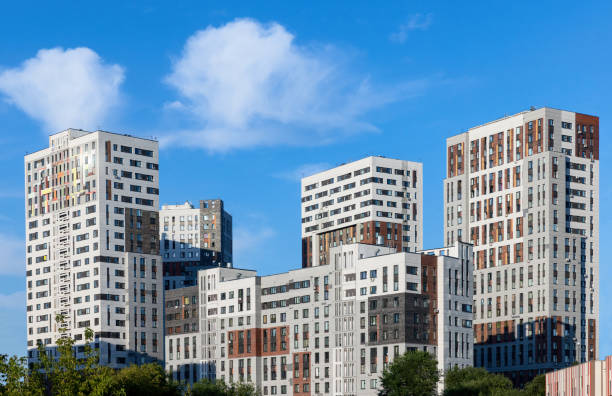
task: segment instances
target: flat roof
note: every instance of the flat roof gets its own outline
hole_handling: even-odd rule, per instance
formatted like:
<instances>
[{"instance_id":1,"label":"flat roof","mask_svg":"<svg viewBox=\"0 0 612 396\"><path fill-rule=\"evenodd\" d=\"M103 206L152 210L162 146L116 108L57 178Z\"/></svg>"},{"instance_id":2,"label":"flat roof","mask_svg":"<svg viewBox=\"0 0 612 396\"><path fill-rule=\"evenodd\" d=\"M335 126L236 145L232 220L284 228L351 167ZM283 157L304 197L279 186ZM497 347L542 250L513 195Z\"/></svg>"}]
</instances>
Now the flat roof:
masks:
<instances>
[{"instance_id":1,"label":"flat roof","mask_svg":"<svg viewBox=\"0 0 612 396\"><path fill-rule=\"evenodd\" d=\"M563 111L578 114L582 114L587 115L598 118L598 116L586 114L564 109L560 109L552 107L546 106L542 106L540 107L536 107L532 109L522 111L515 114L509 115L504 116L494 120L481 124L468 128L466 131L458 133L449 137L448 139L467 133L472 130L510 118L514 117L535 111L544 109L544 110L548 109L552 110Z\"/></svg>"},{"instance_id":2,"label":"flat roof","mask_svg":"<svg viewBox=\"0 0 612 396\"><path fill-rule=\"evenodd\" d=\"M66 132L70 130L81 132L83 132L86 134L74 138L77 139L86 136L90 134L99 132L106 133L119 136L123 136L131 138L143 140L151 142L159 142L156 140L132 135L128 134L124 134L113 132L101 130L92 131L88 131L80 129L73 128L69 128L62 131L57 132L49 134L49 138L50 137ZM41 149L30 152L27 153L24 157L41 152L42 151L50 149L50 147L46 147Z\"/></svg>"}]
</instances>

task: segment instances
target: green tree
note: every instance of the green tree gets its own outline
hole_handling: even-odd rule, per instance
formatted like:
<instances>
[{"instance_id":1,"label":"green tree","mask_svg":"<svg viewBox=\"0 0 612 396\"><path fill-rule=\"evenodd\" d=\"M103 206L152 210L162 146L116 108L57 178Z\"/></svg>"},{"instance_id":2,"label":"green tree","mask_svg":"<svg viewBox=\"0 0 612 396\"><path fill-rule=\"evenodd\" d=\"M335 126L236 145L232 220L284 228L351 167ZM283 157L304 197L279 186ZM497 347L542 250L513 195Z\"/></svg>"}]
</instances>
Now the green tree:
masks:
<instances>
[{"instance_id":1,"label":"green tree","mask_svg":"<svg viewBox=\"0 0 612 396\"><path fill-rule=\"evenodd\" d=\"M58 314L56 321L60 337L56 342L57 351L47 350L43 344L38 344L38 361L30 371L26 359L13 356L0 355L0 395L51 396L178 396L182 394L180 386L168 378L163 368L158 364L148 364L141 366L131 366L118 372L108 367L99 365L99 350L92 348L94 332L89 328L85 330L85 342L83 346L83 357L77 357L74 347L74 340L68 336L64 318ZM248 392L254 388L239 383L228 388L221 381L220 386L223 393L202 393L200 394L247 396L257 394Z\"/></svg>"},{"instance_id":2,"label":"green tree","mask_svg":"<svg viewBox=\"0 0 612 396\"><path fill-rule=\"evenodd\" d=\"M523 393L527 396L544 396L546 393L546 374L541 374L536 376L533 380L526 384Z\"/></svg>"},{"instance_id":3,"label":"green tree","mask_svg":"<svg viewBox=\"0 0 612 396\"><path fill-rule=\"evenodd\" d=\"M27 359L23 357L0 355L0 394L10 396L43 396L43 386L35 375L30 376L27 364Z\"/></svg>"},{"instance_id":4,"label":"green tree","mask_svg":"<svg viewBox=\"0 0 612 396\"><path fill-rule=\"evenodd\" d=\"M79 394L81 382L81 375L78 369L79 363L73 351L74 340L66 335L66 328L64 319L62 315L56 315L56 323L60 337L56 342L59 357L56 359L50 355L50 351L46 350L45 346L40 342L38 346L39 362L35 369L41 372L47 387L47 393L56 396L73 396Z\"/></svg>"},{"instance_id":5,"label":"green tree","mask_svg":"<svg viewBox=\"0 0 612 396\"><path fill-rule=\"evenodd\" d=\"M54 359L42 344L38 344L39 362L29 376L32 382L45 383L46 395L59 396L90 396L121 396L125 395L117 382L114 371L110 368L99 365L99 351L92 347L94 333L90 328L85 329L84 357L78 359L74 349L74 339L66 335L67 331L65 321L62 315L57 315L56 320L60 337L56 342L59 357Z\"/></svg>"},{"instance_id":6,"label":"green tree","mask_svg":"<svg viewBox=\"0 0 612 396\"><path fill-rule=\"evenodd\" d=\"M203 379L193 384L192 388L187 390L186 395L189 396L227 396L227 388L224 382L219 380L215 381L213 380Z\"/></svg>"},{"instance_id":7,"label":"green tree","mask_svg":"<svg viewBox=\"0 0 612 396\"><path fill-rule=\"evenodd\" d=\"M186 396L256 396L260 394L255 387L251 383L239 382L231 382L229 385L220 380L214 380L202 379L193 385L191 389L186 392Z\"/></svg>"},{"instance_id":8,"label":"green tree","mask_svg":"<svg viewBox=\"0 0 612 396\"><path fill-rule=\"evenodd\" d=\"M382 390L379 393L380 396L428 396L436 394L436 389L439 378L439 373L437 369L437 362L433 356L426 352L420 351L408 351L403 355L395 359L391 365L383 371L381 379Z\"/></svg>"},{"instance_id":9,"label":"green tree","mask_svg":"<svg viewBox=\"0 0 612 396\"><path fill-rule=\"evenodd\" d=\"M493 396L510 394L512 391L512 384L510 380L502 375L489 373L485 369L472 367L460 368L454 368L448 370L445 374L445 387L444 396Z\"/></svg>"},{"instance_id":10,"label":"green tree","mask_svg":"<svg viewBox=\"0 0 612 396\"><path fill-rule=\"evenodd\" d=\"M116 375L118 386L124 391L126 396L181 396L181 391L180 386L169 379L165 371L159 364L154 363L150 363L139 366L133 365L119 371Z\"/></svg>"},{"instance_id":11,"label":"green tree","mask_svg":"<svg viewBox=\"0 0 612 396\"><path fill-rule=\"evenodd\" d=\"M259 393L253 384L244 382L234 382L230 384L227 390L227 396L255 396L259 395Z\"/></svg>"}]
</instances>

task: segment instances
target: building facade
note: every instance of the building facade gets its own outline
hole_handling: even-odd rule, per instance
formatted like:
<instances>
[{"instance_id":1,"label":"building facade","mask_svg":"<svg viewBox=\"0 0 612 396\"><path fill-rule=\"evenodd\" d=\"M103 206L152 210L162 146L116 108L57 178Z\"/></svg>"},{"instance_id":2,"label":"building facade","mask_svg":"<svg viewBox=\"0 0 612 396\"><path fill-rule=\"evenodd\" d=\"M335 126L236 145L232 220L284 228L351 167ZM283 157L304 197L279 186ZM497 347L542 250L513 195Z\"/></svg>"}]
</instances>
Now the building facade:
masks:
<instances>
[{"instance_id":1,"label":"building facade","mask_svg":"<svg viewBox=\"0 0 612 396\"><path fill-rule=\"evenodd\" d=\"M593 360L580 364L555 371L546 373L546 396L587 396L612 395L612 356L608 356L603 360Z\"/></svg>"},{"instance_id":2,"label":"building facade","mask_svg":"<svg viewBox=\"0 0 612 396\"><path fill-rule=\"evenodd\" d=\"M445 238L448 245L458 240L473 242L475 259L474 307L475 365L506 374L520 385L539 373L594 359L598 357L599 266L599 117L542 107L487 123L447 139L447 175L444 185L445 219Z\"/></svg>"},{"instance_id":3,"label":"building facade","mask_svg":"<svg viewBox=\"0 0 612 396\"><path fill-rule=\"evenodd\" d=\"M259 276L253 271L230 268L212 268L199 271L199 283L201 354L190 362L176 360L177 344L166 352L166 368L174 372L178 365L196 364L204 377L233 381L250 381L265 395L376 395L380 387L379 378L384 368L397 356L409 350L426 350L437 358L441 369L472 365L472 245L459 242L455 247L420 253L397 252L395 247L360 244L347 244L330 248L330 264L299 269L268 276Z\"/></svg>"},{"instance_id":4,"label":"building facade","mask_svg":"<svg viewBox=\"0 0 612 396\"><path fill-rule=\"evenodd\" d=\"M101 363L118 369L129 364L163 360L162 294L161 259L159 255L158 181L158 145L155 141L101 131L92 132L70 129L50 136L49 147L25 156L26 269L27 307L27 344L29 361L34 362L38 359L37 344L43 344L53 353L57 353L56 342L61 335L55 317L60 314L64 317L65 336L76 339L77 353L81 352L86 328L93 329L95 347L99 348Z\"/></svg>"},{"instance_id":5,"label":"building facade","mask_svg":"<svg viewBox=\"0 0 612 396\"><path fill-rule=\"evenodd\" d=\"M201 357L201 338L199 334L199 294L197 285L167 290L164 295L165 307L164 315L166 360L173 363L167 366L167 370L172 373L175 380L192 384L203 377L202 372L203 365L196 363Z\"/></svg>"},{"instance_id":6,"label":"building facade","mask_svg":"<svg viewBox=\"0 0 612 396\"><path fill-rule=\"evenodd\" d=\"M414 251L422 249L422 164L418 163L387 158L372 156L303 178L301 183L302 251L302 267L308 267L329 264L329 251L333 247L349 243L357 243L381 244L394 248L398 251Z\"/></svg>"},{"instance_id":7,"label":"building facade","mask_svg":"<svg viewBox=\"0 0 612 396\"><path fill-rule=\"evenodd\" d=\"M164 286L165 290L195 285L197 281L197 271L202 268L210 266L231 266L232 260L232 216L224 210L224 202L218 198L213 200L201 200L198 208L187 202L181 205L163 205L160 211L160 218L162 222L160 229L161 253L164 264Z\"/></svg>"}]
</instances>

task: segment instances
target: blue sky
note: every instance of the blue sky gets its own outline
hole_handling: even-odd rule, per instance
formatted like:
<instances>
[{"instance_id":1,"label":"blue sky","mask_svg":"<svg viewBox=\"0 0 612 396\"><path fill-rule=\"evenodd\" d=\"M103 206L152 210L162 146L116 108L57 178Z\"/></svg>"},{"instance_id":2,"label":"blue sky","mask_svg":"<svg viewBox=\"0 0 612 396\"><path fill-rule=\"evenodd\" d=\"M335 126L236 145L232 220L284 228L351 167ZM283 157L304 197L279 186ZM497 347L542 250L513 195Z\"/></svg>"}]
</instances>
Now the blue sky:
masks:
<instances>
[{"instance_id":1,"label":"blue sky","mask_svg":"<svg viewBox=\"0 0 612 396\"><path fill-rule=\"evenodd\" d=\"M160 166L161 203L221 197L234 218L235 266L254 268L264 274L300 267L299 176L372 154L424 162L424 248L442 246L442 196L445 138L478 124L534 106L548 106L601 116L601 247L610 241L610 164L605 159L611 144L606 132L611 116L612 2L504 2L391 2L273 2L196 1L127 3L109 1L97 4L61 2L5 2L0 8L0 162L2 168L0 200L0 353L25 353L24 266L23 155L47 145L47 134L70 127L105 130L159 138L162 143ZM612 331L612 307L606 304L612 293L606 286L612 275L609 250L601 249L601 357L612 353L612 341L605 336Z\"/></svg>"}]
</instances>

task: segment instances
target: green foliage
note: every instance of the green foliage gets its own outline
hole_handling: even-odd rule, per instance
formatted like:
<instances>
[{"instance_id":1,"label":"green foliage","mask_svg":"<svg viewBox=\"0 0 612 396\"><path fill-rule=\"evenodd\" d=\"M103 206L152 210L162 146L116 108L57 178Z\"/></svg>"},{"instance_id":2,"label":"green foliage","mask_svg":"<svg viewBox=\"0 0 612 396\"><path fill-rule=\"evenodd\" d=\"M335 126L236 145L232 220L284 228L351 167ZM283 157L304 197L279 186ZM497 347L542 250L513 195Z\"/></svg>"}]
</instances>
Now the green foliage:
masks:
<instances>
[{"instance_id":1,"label":"green foliage","mask_svg":"<svg viewBox=\"0 0 612 396\"><path fill-rule=\"evenodd\" d=\"M483 368L466 367L461 369L455 368L448 370L445 375L445 387L444 396L545 396L545 375L541 375L535 378L521 390L517 389L513 389L511 381L503 375L490 373Z\"/></svg>"},{"instance_id":2,"label":"green foliage","mask_svg":"<svg viewBox=\"0 0 612 396\"><path fill-rule=\"evenodd\" d=\"M60 337L56 342L59 358L52 357L42 344L38 346L39 361L32 370L27 369L27 359L0 355L0 395L51 396L134 396L142 395L151 396L181 396L180 386L169 379L161 366L157 364L151 364L140 366L132 366L119 371L99 365L99 352L91 347L93 340L93 330L86 329L85 334L84 357L78 359L74 351L74 340L69 337ZM56 319L61 335L66 333L64 318L59 314Z\"/></svg>"},{"instance_id":3,"label":"green foliage","mask_svg":"<svg viewBox=\"0 0 612 396\"><path fill-rule=\"evenodd\" d=\"M527 396L544 396L546 393L546 374L541 374L536 376L533 380L526 384L523 392Z\"/></svg>"},{"instance_id":4,"label":"green foliage","mask_svg":"<svg viewBox=\"0 0 612 396\"><path fill-rule=\"evenodd\" d=\"M140 366L133 365L123 369L116 374L116 379L120 389L124 390L127 396L181 396L180 387L174 382L170 380L162 367L159 364L151 363Z\"/></svg>"},{"instance_id":5,"label":"green foliage","mask_svg":"<svg viewBox=\"0 0 612 396\"><path fill-rule=\"evenodd\" d=\"M391 365L383 371L381 379L382 390L379 393L380 396L428 396L436 394L436 389L439 378L439 373L437 369L437 362L433 356L426 352L420 351L408 351L403 355L395 359Z\"/></svg>"},{"instance_id":6,"label":"green foliage","mask_svg":"<svg viewBox=\"0 0 612 396\"><path fill-rule=\"evenodd\" d=\"M0 355L0 394L10 396L24 395L25 396L43 396L43 390L42 383L40 383L38 377L34 376L31 378L28 377L27 359L23 357Z\"/></svg>"},{"instance_id":7,"label":"green foliage","mask_svg":"<svg viewBox=\"0 0 612 396\"><path fill-rule=\"evenodd\" d=\"M203 379L193 385L192 389L187 391L186 395L189 396L258 396L259 394L253 384L241 382L226 384L222 381L218 380L214 381Z\"/></svg>"},{"instance_id":8,"label":"green foliage","mask_svg":"<svg viewBox=\"0 0 612 396\"><path fill-rule=\"evenodd\" d=\"M512 384L510 380L502 375L489 373L483 368L466 367L461 369L457 368L453 368L447 371L445 377L445 387L444 396L485 396L504 395L509 393L512 389Z\"/></svg>"},{"instance_id":9,"label":"green foliage","mask_svg":"<svg viewBox=\"0 0 612 396\"><path fill-rule=\"evenodd\" d=\"M226 388L225 384L221 381L214 381L203 379L193 385L193 386L187 393L188 396L222 396L226 395Z\"/></svg>"},{"instance_id":10,"label":"green foliage","mask_svg":"<svg viewBox=\"0 0 612 396\"><path fill-rule=\"evenodd\" d=\"M238 382L236 383L231 383L227 390L227 396L257 396L260 394L253 385L249 383Z\"/></svg>"}]
</instances>

